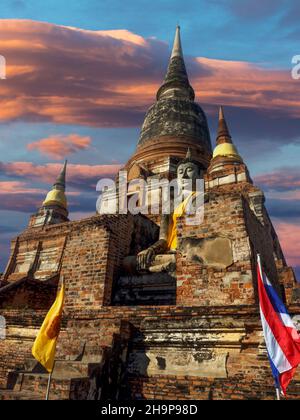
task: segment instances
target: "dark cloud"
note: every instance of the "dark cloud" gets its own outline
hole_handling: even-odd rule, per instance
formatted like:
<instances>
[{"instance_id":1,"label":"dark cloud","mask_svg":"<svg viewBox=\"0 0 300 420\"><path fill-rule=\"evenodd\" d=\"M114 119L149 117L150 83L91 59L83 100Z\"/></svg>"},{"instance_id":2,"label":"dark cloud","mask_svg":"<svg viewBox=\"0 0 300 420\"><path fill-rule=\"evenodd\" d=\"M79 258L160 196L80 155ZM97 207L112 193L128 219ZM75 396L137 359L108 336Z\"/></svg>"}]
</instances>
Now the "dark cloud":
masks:
<instances>
[{"instance_id":1,"label":"dark cloud","mask_svg":"<svg viewBox=\"0 0 300 420\"><path fill-rule=\"evenodd\" d=\"M8 261L9 255L9 249L6 248L6 252L2 251L2 253L0 255L0 274L4 272L6 265Z\"/></svg>"},{"instance_id":2,"label":"dark cloud","mask_svg":"<svg viewBox=\"0 0 300 420\"><path fill-rule=\"evenodd\" d=\"M17 231L17 229L15 227L9 226L0 225L0 234L7 234L16 233Z\"/></svg>"},{"instance_id":3,"label":"dark cloud","mask_svg":"<svg viewBox=\"0 0 300 420\"><path fill-rule=\"evenodd\" d=\"M280 21L280 26L289 29L290 26L296 24L297 26L299 25L300 9L300 4L298 0L288 0L285 4L283 16Z\"/></svg>"},{"instance_id":4,"label":"dark cloud","mask_svg":"<svg viewBox=\"0 0 300 420\"><path fill-rule=\"evenodd\" d=\"M296 266L294 269L297 281L298 281L299 284L300 282L300 266Z\"/></svg>"},{"instance_id":5,"label":"dark cloud","mask_svg":"<svg viewBox=\"0 0 300 420\"><path fill-rule=\"evenodd\" d=\"M295 191L300 190L300 167L285 167L283 168L278 168L277 170L270 173L263 174L255 177L255 182L265 191L276 191L284 193L288 191ZM300 196L300 192L298 195Z\"/></svg>"},{"instance_id":6,"label":"dark cloud","mask_svg":"<svg viewBox=\"0 0 300 420\"><path fill-rule=\"evenodd\" d=\"M290 144L295 145L300 145L300 119L292 117L284 110L272 110L225 106L225 112L227 121L233 140L238 147L246 162L255 161L258 154L260 156L264 155L269 156L270 152L274 153L275 151L279 152L282 147ZM213 144L215 144L218 120L218 108L210 105L203 105L208 114L209 126L211 127L212 139ZM269 174L260 178L255 177L255 181L260 184L263 188L269 189L267 183L270 181ZM273 184L279 186L282 178L280 173ZM290 173L290 168L287 168L287 173ZM284 175L284 170L281 174Z\"/></svg>"},{"instance_id":7,"label":"dark cloud","mask_svg":"<svg viewBox=\"0 0 300 420\"><path fill-rule=\"evenodd\" d=\"M267 199L266 204L268 210L270 215L274 218L278 218L282 220L291 220L300 219L300 200L272 199Z\"/></svg>"},{"instance_id":8,"label":"dark cloud","mask_svg":"<svg viewBox=\"0 0 300 420\"><path fill-rule=\"evenodd\" d=\"M227 0L224 2L228 6L233 14L239 18L247 20L260 20L265 19L281 11L282 7L282 0L262 0L258 1L248 0Z\"/></svg>"},{"instance_id":9,"label":"dark cloud","mask_svg":"<svg viewBox=\"0 0 300 420\"><path fill-rule=\"evenodd\" d=\"M36 182L42 182L48 185L48 190L50 185L52 185L60 172L62 167L61 164L54 164L38 165L31 162L19 162L5 163L0 161L0 175L19 180L23 182L32 180ZM67 173L67 182L68 188L72 189L88 191L95 191L97 183L101 178L114 178L118 171L122 165L117 164L111 165L84 165L68 164ZM11 182L12 185L8 187L8 192L15 193L15 182ZM8 185L7 181L4 185Z\"/></svg>"},{"instance_id":10,"label":"dark cloud","mask_svg":"<svg viewBox=\"0 0 300 420\"><path fill-rule=\"evenodd\" d=\"M8 195L3 196L0 192L0 211L16 211L24 213L31 214L36 213L37 209L40 208L45 198L45 195L26 192L28 193L20 193ZM69 211L72 212L80 212L95 211L96 207L97 195L96 191L92 193L89 193L67 194ZM0 226L0 233L14 233L15 231L13 228Z\"/></svg>"},{"instance_id":11,"label":"dark cloud","mask_svg":"<svg viewBox=\"0 0 300 420\"><path fill-rule=\"evenodd\" d=\"M40 207L42 202L45 197L41 195L27 193L21 194L23 193L9 195L5 194L4 195L0 193L0 210L13 211L19 211L25 213L31 213L36 212L37 208Z\"/></svg>"}]
</instances>

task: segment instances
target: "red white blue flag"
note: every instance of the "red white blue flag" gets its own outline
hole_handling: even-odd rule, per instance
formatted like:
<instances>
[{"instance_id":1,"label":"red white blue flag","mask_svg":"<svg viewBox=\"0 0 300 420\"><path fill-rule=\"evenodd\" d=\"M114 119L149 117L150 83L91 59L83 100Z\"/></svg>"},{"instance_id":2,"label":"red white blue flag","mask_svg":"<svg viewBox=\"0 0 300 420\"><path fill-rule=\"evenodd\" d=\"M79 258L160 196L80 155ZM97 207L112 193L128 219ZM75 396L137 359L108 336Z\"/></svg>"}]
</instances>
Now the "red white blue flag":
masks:
<instances>
[{"instance_id":1,"label":"red white blue flag","mask_svg":"<svg viewBox=\"0 0 300 420\"><path fill-rule=\"evenodd\" d=\"M264 336L271 366L277 389L281 389L284 395L286 395L286 390L294 375L296 369L300 362L300 336L285 306L272 285L263 272L260 259L258 255L258 287L261 319L263 328Z\"/></svg>"}]
</instances>

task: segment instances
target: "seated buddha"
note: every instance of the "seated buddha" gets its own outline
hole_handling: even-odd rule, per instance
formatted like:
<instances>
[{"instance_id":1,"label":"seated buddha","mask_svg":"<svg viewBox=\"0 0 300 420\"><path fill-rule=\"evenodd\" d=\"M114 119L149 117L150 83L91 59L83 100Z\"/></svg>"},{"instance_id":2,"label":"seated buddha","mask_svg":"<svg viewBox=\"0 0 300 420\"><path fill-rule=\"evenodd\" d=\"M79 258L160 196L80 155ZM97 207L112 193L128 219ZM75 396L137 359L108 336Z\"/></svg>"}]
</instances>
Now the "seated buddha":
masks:
<instances>
[{"instance_id":1,"label":"seated buddha","mask_svg":"<svg viewBox=\"0 0 300 420\"><path fill-rule=\"evenodd\" d=\"M171 198L170 208L171 208L170 214L162 214L158 241L139 253L136 257L129 257L124 260L124 267L125 271L133 273L134 271L139 273L150 272L170 271L175 264L175 255L177 248L177 220L186 214L191 205L195 205L197 195L196 188L197 180L202 179L203 175L201 166L197 162L193 160L189 149L186 158L180 162L177 168L177 178L178 196L183 197L180 203Z\"/></svg>"}]
</instances>

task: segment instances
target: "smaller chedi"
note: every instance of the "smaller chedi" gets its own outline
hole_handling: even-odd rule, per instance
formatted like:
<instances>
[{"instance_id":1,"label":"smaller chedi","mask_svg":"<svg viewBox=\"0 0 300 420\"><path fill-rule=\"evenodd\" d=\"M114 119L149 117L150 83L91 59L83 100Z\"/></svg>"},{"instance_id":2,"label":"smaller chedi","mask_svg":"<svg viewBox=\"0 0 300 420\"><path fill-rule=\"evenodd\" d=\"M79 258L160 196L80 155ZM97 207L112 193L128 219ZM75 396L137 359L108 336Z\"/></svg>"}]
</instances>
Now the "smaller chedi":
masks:
<instances>
[{"instance_id":1,"label":"smaller chedi","mask_svg":"<svg viewBox=\"0 0 300 420\"><path fill-rule=\"evenodd\" d=\"M258 304L256 257L260 254L264 270L276 290L288 307L295 321L299 318L299 289L292 268L288 266L266 207L264 194L252 181L246 164L247 158L238 152L238 139L231 136L223 109L219 109L219 126L213 148L205 112L195 100L195 93L189 80L184 60L179 27L177 27L166 75L145 117L135 151L123 168L127 175L126 204L136 194L141 202L144 194L153 194L152 186L164 181L175 182L179 190L184 188L187 194L178 208L175 194L170 196L170 212L98 214L82 220L70 221L65 193L66 181L66 164L40 209L30 219L28 227L11 241L11 254L0 284L0 315L6 319L7 331L5 339L0 341L0 399L44 399L47 385L45 374L31 357L32 344L45 315L55 299L59 279L63 276L66 287L64 311L52 381L52 399L136 400L141 399L274 399L274 385L263 337ZM201 202L201 218L199 223L189 223L187 215L190 205L196 203L198 195L197 183L202 185ZM298 399L300 377L296 376L288 389L290 399ZM142 192L129 183L133 180L143 181L148 189ZM107 201L114 200L116 192L107 191Z\"/></svg>"},{"instance_id":2,"label":"smaller chedi","mask_svg":"<svg viewBox=\"0 0 300 420\"><path fill-rule=\"evenodd\" d=\"M66 184L66 179L67 161L65 161L63 168L61 172L53 185L53 188L50 190L37 214L31 218L30 226L32 227L41 225L61 223L69 221L68 216L67 199L65 194Z\"/></svg>"}]
</instances>

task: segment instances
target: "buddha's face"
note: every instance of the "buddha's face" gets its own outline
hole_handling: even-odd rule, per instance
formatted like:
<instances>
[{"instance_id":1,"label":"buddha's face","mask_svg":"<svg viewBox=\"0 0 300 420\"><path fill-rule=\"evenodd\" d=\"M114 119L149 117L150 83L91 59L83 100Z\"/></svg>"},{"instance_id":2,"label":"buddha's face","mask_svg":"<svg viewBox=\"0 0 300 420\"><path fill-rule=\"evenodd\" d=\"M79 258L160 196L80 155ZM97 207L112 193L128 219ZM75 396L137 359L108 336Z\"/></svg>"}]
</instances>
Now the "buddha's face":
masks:
<instances>
[{"instance_id":1,"label":"buddha's face","mask_svg":"<svg viewBox=\"0 0 300 420\"><path fill-rule=\"evenodd\" d=\"M192 162L186 162L188 163L183 163L178 166L177 173L177 180L179 189L192 189L192 191L195 191L196 185L196 180L200 178L201 178L201 170L199 166Z\"/></svg>"}]
</instances>

